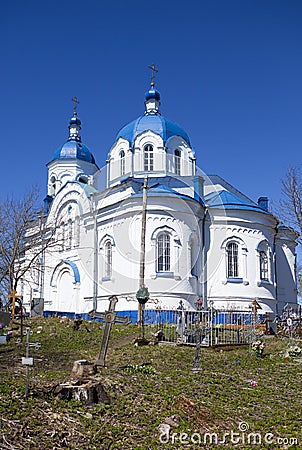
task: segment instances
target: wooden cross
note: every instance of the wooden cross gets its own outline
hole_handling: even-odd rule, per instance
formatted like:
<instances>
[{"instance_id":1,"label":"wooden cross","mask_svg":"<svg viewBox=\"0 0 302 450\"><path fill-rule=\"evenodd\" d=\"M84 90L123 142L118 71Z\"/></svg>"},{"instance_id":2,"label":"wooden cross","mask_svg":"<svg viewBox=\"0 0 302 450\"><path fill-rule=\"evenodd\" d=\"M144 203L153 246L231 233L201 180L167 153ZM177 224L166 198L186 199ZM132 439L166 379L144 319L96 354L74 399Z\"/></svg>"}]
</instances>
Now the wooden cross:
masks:
<instances>
[{"instance_id":1,"label":"wooden cross","mask_svg":"<svg viewBox=\"0 0 302 450\"><path fill-rule=\"evenodd\" d=\"M16 295L17 293L17 291L13 289L11 292L11 294L6 297L12 299L12 304L11 308L12 312L12 320L14 320L15 312L15 303L16 299L21 299L24 297L22 296ZM22 315L22 310L21 313Z\"/></svg>"},{"instance_id":2,"label":"wooden cross","mask_svg":"<svg viewBox=\"0 0 302 450\"><path fill-rule=\"evenodd\" d=\"M118 316L115 310L115 306L118 301L117 296L112 296L108 298L110 300L108 311L102 312L97 312L95 309L88 313L89 317L94 318L99 318L105 320L105 325L103 333L100 347L100 351L96 363L97 366L101 366L105 367L105 362L108 346L111 328L114 323L118 323L126 325L132 322L128 316Z\"/></svg>"},{"instance_id":3,"label":"wooden cross","mask_svg":"<svg viewBox=\"0 0 302 450\"><path fill-rule=\"evenodd\" d=\"M154 87L155 83L154 82L155 77L155 73L158 73L158 69L155 66L155 64L151 64L153 65L149 65L148 68L150 68L152 72L151 79L150 87Z\"/></svg>"},{"instance_id":4,"label":"wooden cross","mask_svg":"<svg viewBox=\"0 0 302 450\"><path fill-rule=\"evenodd\" d=\"M77 115L77 104L78 104L80 103L76 96L75 96L71 99L74 103L74 108L73 106L74 111L74 115Z\"/></svg>"}]
</instances>

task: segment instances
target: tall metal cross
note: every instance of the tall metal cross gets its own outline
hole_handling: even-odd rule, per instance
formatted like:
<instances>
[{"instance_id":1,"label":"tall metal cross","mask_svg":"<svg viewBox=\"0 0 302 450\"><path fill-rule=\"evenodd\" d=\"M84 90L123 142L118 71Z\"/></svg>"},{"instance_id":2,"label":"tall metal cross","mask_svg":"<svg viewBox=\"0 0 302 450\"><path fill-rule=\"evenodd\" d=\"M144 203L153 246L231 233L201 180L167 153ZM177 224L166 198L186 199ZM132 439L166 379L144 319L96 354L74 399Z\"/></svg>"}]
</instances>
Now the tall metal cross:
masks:
<instances>
[{"instance_id":1,"label":"tall metal cross","mask_svg":"<svg viewBox=\"0 0 302 450\"><path fill-rule=\"evenodd\" d=\"M200 354L201 343L202 333L203 332L202 328L199 323L196 323L195 326L193 335L195 338L196 342L196 346L194 356L192 371L195 372L201 371Z\"/></svg>"},{"instance_id":2,"label":"tall metal cross","mask_svg":"<svg viewBox=\"0 0 302 450\"><path fill-rule=\"evenodd\" d=\"M155 73L158 73L158 69L155 66L155 64L151 64L153 65L149 65L148 68L151 69L152 72L151 77L151 81L150 86L153 87L154 87L155 83L154 81L155 77Z\"/></svg>"},{"instance_id":3,"label":"tall metal cross","mask_svg":"<svg viewBox=\"0 0 302 450\"><path fill-rule=\"evenodd\" d=\"M97 312L95 309L88 313L89 317L94 318L99 318L104 320L105 324L101 342L99 354L96 363L97 366L101 366L105 367L105 361L108 348L110 333L113 324L118 323L126 325L132 322L128 316L118 316L115 310L115 306L118 301L117 296L110 296L109 299L109 307L107 311L103 312Z\"/></svg>"},{"instance_id":4,"label":"tall metal cross","mask_svg":"<svg viewBox=\"0 0 302 450\"><path fill-rule=\"evenodd\" d=\"M253 311L254 319L254 330L256 333L256 328L257 320L258 310L262 308L258 302L256 297L252 303L252 307L251 305Z\"/></svg>"},{"instance_id":5,"label":"tall metal cross","mask_svg":"<svg viewBox=\"0 0 302 450\"><path fill-rule=\"evenodd\" d=\"M71 100L73 101L74 105L73 107L74 111L74 115L78 114L77 113L77 104L79 104L80 103L76 96L74 96Z\"/></svg>"}]
</instances>

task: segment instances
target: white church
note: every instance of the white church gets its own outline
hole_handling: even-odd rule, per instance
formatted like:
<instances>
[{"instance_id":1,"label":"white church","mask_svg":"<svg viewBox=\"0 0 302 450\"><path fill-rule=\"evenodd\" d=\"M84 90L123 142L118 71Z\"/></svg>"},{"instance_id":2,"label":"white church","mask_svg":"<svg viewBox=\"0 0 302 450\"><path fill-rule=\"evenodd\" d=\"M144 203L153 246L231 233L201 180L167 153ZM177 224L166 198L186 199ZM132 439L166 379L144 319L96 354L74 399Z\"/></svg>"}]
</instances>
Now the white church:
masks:
<instances>
[{"instance_id":1,"label":"white church","mask_svg":"<svg viewBox=\"0 0 302 450\"><path fill-rule=\"evenodd\" d=\"M149 290L149 299L145 306L146 311L177 309L181 303L186 310L194 310L198 304L205 308L210 304L216 309L249 310L253 300L257 299L263 313L280 314L285 304L295 304L297 300L295 262L296 233L277 219L269 210L268 199L261 196L256 203L217 175L207 175L197 167L196 158L188 135L181 127L162 116L160 110L160 95L152 83L145 95L145 109L142 115L119 130L109 151L105 167L100 170L93 155L81 140L81 122L77 115L76 104L69 125L69 139L55 152L51 161L47 164L48 182L45 209L44 226L53 230L56 245L46 250L39 260L40 268L29 282L23 282L21 288L26 309L42 311L46 316L55 314L86 317L91 310L104 311L108 308L108 298L116 294L118 301L116 309L120 314L129 315L133 323L137 321L138 311L137 291L139 287L142 261L144 265L144 284ZM147 179L143 260L141 251L144 179Z\"/></svg>"}]
</instances>

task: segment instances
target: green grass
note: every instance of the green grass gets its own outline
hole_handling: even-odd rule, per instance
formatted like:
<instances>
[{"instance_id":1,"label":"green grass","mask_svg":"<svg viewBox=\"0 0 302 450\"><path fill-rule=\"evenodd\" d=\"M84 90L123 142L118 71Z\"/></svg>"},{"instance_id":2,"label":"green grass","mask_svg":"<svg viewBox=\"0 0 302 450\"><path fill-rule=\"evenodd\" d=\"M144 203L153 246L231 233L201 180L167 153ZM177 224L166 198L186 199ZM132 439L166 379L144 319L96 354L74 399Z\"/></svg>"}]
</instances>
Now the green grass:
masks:
<instances>
[{"instance_id":1,"label":"green grass","mask_svg":"<svg viewBox=\"0 0 302 450\"><path fill-rule=\"evenodd\" d=\"M136 326L113 326L106 369L100 369L97 375L112 399L112 404L89 406L79 402L58 400L53 393L54 386L69 379L74 360L82 359L95 360L98 352L103 327L99 323L86 322L89 332L83 326L77 331L73 331L72 321L62 322L58 319L40 319L28 321L32 331L31 342L41 342L40 350L30 350L36 364L30 370L30 396L25 400L25 369L21 364L21 357L25 355L25 343L17 345L16 340L0 347L1 386L0 391L0 448L7 449L116 449L127 450L199 448L231 449L236 448L255 449L302 448L301 417L301 384L302 364L293 358L286 362L280 353L285 348L286 342L277 338L268 338L263 359L250 354L247 347L201 349L201 372L195 373L191 372L195 348L166 345L133 346L133 340L140 334ZM193 444L190 440L191 436L197 443L196 431L203 440L205 433L216 433L220 441L225 433L237 433L243 421L250 429L244 434L247 442L249 433L261 433L262 443L257 445L227 440L227 444ZM160 443L158 426L173 416L179 425L171 428L169 443ZM180 433L187 433L189 440L188 444L179 442ZM266 444L264 436L271 432L272 444ZM301 445L288 445L291 438L297 439ZM250 386L249 379L258 382L255 387ZM172 442L172 433L179 439ZM183 442L188 440L183 434Z\"/></svg>"}]
</instances>

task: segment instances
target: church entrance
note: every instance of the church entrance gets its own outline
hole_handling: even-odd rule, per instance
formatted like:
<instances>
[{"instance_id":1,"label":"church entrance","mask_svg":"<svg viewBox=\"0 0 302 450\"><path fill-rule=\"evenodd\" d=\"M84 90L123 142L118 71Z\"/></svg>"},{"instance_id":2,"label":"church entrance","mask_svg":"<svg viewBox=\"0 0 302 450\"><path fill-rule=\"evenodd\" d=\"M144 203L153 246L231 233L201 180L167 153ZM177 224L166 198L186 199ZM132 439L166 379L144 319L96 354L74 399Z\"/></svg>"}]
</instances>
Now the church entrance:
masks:
<instances>
[{"instance_id":1,"label":"church entrance","mask_svg":"<svg viewBox=\"0 0 302 450\"><path fill-rule=\"evenodd\" d=\"M58 312L75 312L74 286L74 279L73 275L69 269L70 268L64 268L61 272L58 277L57 290L57 308L56 308Z\"/></svg>"}]
</instances>

